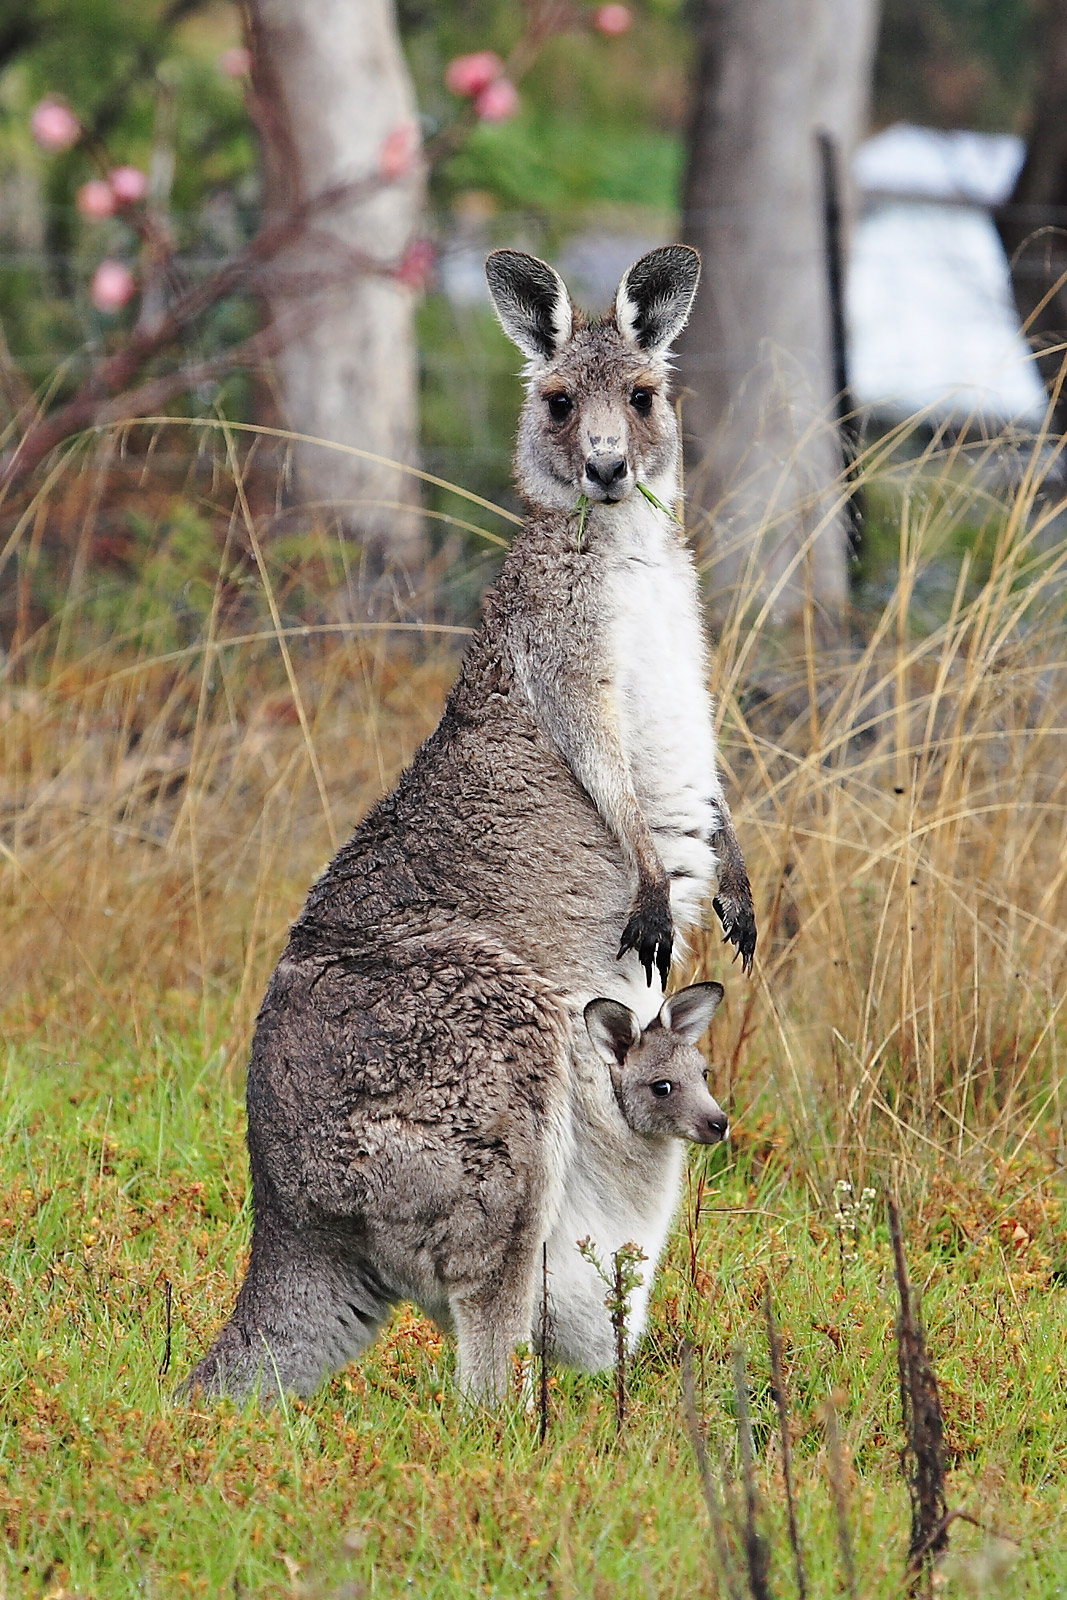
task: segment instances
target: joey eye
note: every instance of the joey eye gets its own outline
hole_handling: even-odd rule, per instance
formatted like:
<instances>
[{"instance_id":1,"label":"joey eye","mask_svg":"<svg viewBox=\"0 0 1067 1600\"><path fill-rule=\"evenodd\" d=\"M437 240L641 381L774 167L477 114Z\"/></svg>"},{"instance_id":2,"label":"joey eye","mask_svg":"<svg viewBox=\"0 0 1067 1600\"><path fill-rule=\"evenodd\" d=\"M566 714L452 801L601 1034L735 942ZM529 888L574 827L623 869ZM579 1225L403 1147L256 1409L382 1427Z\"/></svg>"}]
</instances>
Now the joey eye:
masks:
<instances>
[{"instance_id":1,"label":"joey eye","mask_svg":"<svg viewBox=\"0 0 1067 1600\"><path fill-rule=\"evenodd\" d=\"M705 1069L702 1073L702 1078L706 1083L709 1079L709 1070Z\"/></svg>"},{"instance_id":2,"label":"joey eye","mask_svg":"<svg viewBox=\"0 0 1067 1600\"><path fill-rule=\"evenodd\" d=\"M631 392L630 403L639 414L646 415L651 411L654 397L654 391L648 388L638 387Z\"/></svg>"},{"instance_id":3,"label":"joey eye","mask_svg":"<svg viewBox=\"0 0 1067 1600\"><path fill-rule=\"evenodd\" d=\"M561 422L567 419L573 408L573 402L570 396L562 393L558 393L547 396L547 404L550 416L554 421Z\"/></svg>"},{"instance_id":4,"label":"joey eye","mask_svg":"<svg viewBox=\"0 0 1067 1600\"><path fill-rule=\"evenodd\" d=\"M666 1098L672 1093L673 1085L669 1080L659 1080L651 1084L650 1088L653 1095L658 1098Z\"/></svg>"}]
</instances>

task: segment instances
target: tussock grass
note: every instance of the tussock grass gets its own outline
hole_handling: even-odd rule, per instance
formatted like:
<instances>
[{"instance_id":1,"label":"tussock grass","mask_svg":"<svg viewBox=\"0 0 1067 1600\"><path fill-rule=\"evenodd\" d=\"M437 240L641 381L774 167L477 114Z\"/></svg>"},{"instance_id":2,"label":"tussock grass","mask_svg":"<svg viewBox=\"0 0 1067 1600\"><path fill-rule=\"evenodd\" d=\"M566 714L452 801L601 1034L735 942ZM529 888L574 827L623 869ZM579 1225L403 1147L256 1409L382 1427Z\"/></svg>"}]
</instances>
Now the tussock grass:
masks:
<instances>
[{"instance_id":1,"label":"tussock grass","mask_svg":"<svg viewBox=\"0 0 1067 1600\"><path fill-rule=\"evenodd\" d=\"M813 1597L841 1589L834 1474L844 1484L861 1596L901 1595L908 1531L893 1334L893 1266L881 1195L900 1193L911 1268L945 1405L952 1470L949 1499L994 1532L954 1523L952 1593L1054 1594L1067 1581L1065 1471L1064 965L1067 958L1067 701L1063 553L1032 478L995 505L978 583L965 553L933 627L914 626L928 564L944 554L962 498L984 494L953 450L897 483L890 463L866 464L900 512L900 563L890 599L851 636L829 639L814 612L794 636L775 636L745 595L725 628L715 667L730 795L753 879L761 936L753 980L729 968L710 929L691 965L728 988L713 1037L714 1089L735 1120L731 1150L697 1156L646 1342L629 1377L629 1417L616 1440L611 1381L555 1374L546 1444L520 1402L499 1422L459 1413L449 1348L422 1319L402 1312L370 1356L304 1405L198 1413L168 1399L228 1308L248 1238L240 1079L252 1023L269 970L313 875L434 724L464 642L462 628L421 622L418 596L366 593L327 533L282 531L253 451L229 435L177 488L143 480L141 543L120 553L139 581L108 577L100 541L127 538L99 460L72 457L4 533L14 642L0 677L0 1017L4 1078L0 1229L4 1262L0 1492L8 1594L661 1595L715 1593L707 1519L681 1413L681 1351L689 1341L713 1457L738 1465L730 1350L745 1346L757 1476L772 1549L771 1593L793 1593L762 1304L772 1284L793 1421L798 1517ZM841 1182L877 1190L874 1208L841 1226ZM836 1468L828 1456L826 1401L832 1395L843 1441ZM475 505L469 522L498 539L508 526ZM144 435L133 430L129 458L144 463ZM167 1373L166 1289L174 1307Z\"/></svg>"}]
</instances>

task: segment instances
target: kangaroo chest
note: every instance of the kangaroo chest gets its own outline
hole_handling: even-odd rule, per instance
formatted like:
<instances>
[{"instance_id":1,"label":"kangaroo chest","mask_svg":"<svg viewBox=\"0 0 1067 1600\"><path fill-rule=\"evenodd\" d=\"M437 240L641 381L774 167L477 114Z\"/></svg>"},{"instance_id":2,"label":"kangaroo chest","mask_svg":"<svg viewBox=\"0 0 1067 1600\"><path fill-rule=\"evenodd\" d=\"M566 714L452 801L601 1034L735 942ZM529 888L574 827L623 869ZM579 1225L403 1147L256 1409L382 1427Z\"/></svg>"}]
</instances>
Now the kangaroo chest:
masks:
<instances>
[{"instance_id":1,"label":"kangaroo chest","mask_svg":"<svg viewBox=\"0 0 1067 1600\"><path fill-rule=\"evenodd\" d=\"M608 608L616 706L635 789L666 868L677 886L692 890L680 910L687 921L693 918L713 876L716 862L707 841L718 824L715 802L719 795L711 701L707 686L707 649L700 614L696 575L688 554L651 508L619 551L624 555L610 576Z\"/></svg>"}]
</instances>

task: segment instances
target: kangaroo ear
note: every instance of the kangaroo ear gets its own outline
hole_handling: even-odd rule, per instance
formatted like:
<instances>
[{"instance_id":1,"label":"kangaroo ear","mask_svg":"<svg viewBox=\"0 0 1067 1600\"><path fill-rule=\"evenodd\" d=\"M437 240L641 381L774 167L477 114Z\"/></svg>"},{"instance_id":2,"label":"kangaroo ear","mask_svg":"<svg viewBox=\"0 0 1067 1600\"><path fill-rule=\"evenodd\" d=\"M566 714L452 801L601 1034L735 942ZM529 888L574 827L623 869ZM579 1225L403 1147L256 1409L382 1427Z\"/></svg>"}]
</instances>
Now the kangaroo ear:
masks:
<instances>
[{"instance_id":1,"label":"kangaroo ear","mask_svg":"<svg viewBox=\"0 0 1067 1600\"><path fill-rule=\"evenodd\" d=\"M487 257L485 269L490 295L504 331L527 357L536 361L551 360L570 338L573 326L573 309L568 292L558 273L543 261L524 253L510 250L496 250Z\"/></svg>"},{"instance_id":2,"label":"kangaroo ear","mask_svg":"<svg viewBox=\"0 0 1067 1600\"><path fill-rule=\"evenodd\" d=\"M671 245L650 252L638 260L624 275L616 294L615 317L618 328L627 340L649 354L662 354L672 344L688 319L699 279L701 266L699 252L687 246Z\"/></svg>"},{"instance_id":3,"label":"kangaroo ear","mask_svg":"<svg viewBox=\"0 0 1067 1600\"><path fill-rule=\"evenodd\" d=\"M628 1052L639 1040L641 1031L635 1014L623 1004L606 998L597 998L586 1004L584 1015L588 1033L599 1056L611 1066L622 1066Z\"/></svg>"},{"instance_id":4,"label":"kangaroo ear","mask_svg":"<svg viewBox=\"0 0 1067 1600\"><path fill-rule=\"evenodd\" d=\"M724 988L719 982L708 982L691 986L676 993L665 1001L659 1013L659 1021L664 1028L693 1044L702 1034L710 1022L724 995Z\"/></svg>"}]
</instances>

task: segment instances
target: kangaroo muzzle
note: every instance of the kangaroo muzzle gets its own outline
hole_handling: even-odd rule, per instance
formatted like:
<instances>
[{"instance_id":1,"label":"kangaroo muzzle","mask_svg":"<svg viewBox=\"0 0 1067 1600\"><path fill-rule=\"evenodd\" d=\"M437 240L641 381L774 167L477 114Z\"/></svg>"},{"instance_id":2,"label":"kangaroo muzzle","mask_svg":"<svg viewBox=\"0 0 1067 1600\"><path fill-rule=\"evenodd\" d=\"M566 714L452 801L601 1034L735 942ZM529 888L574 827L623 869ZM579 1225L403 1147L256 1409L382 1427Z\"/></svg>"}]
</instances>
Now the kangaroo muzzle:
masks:
<instances>
[{"instance_id":1,"label":"kangaroo muzzle","mask_svg":"<svg viewBox=\"0 0 1067 1600\"><path fill-rule=\"evenodd\" d=\"M616 453L604 454L597 453L589 456L585 464L585 477L589 488L587 492L596 497L611 500L621 499L630 489L628 464L624 456Z\"/></svg>"},{"instance_id":2,"label":"kangaroo muzzle","mask_svg":"<svg viewBox=\"0 0 1067 1600\"><path fill-rule=\"evenodd\" d=\"M729 1119L725 1112L713 1101L713 1110L707 1114L703 1120L702 1130L694 1141L705 1144L713 1144L722 1142L727 1138L729 1131Z\"/></svg>"}]
</instances>

